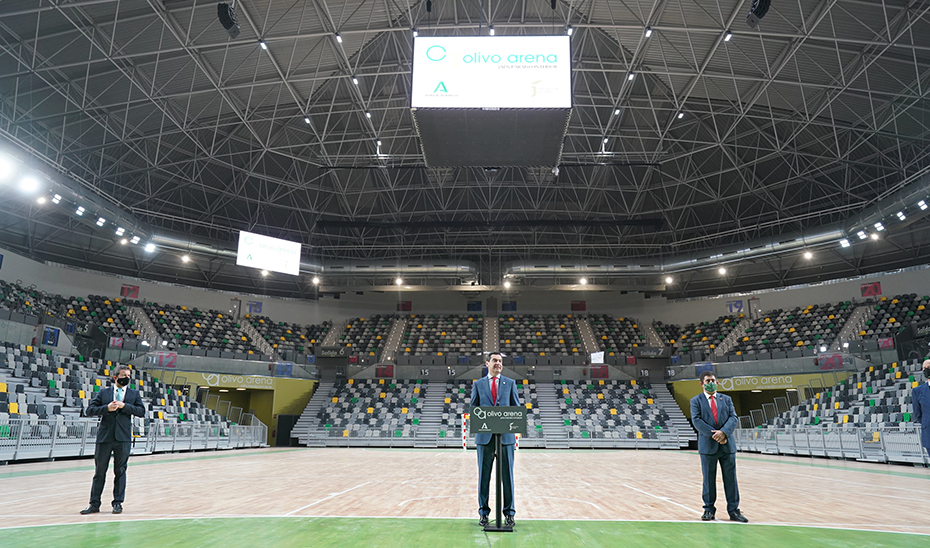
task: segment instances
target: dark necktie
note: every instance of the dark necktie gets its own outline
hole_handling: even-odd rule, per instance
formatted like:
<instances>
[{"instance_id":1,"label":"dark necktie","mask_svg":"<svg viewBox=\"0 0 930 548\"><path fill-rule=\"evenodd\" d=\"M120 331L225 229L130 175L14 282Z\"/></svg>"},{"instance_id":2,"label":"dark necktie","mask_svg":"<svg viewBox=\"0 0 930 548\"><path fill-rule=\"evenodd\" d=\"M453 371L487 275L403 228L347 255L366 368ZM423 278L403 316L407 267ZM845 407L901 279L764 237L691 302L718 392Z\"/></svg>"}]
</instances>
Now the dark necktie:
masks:
<instances>
[{"instance_id":1,"label":"dark necktie","mask_svg":"<svg viewBox=\"0 0 930 548\"><path fill-rule=\"evenodd\" d=\"M718 413L717 406L715 398L715 396L711 396L710 399L711 408L715 423L719 422L718 421Z\"/></svg>"},{"instance_id":2,"label":"dark necktie","mask_svg":"<svg viewBox=\"0 0 930 548\"><path fill-rule=\"evenodd\" d=\"M497 396L498 392L497 387L497 376L493 377L492 378L491 391L493 403L493 405L497 405Z\"/></svg>"}]
</instances>

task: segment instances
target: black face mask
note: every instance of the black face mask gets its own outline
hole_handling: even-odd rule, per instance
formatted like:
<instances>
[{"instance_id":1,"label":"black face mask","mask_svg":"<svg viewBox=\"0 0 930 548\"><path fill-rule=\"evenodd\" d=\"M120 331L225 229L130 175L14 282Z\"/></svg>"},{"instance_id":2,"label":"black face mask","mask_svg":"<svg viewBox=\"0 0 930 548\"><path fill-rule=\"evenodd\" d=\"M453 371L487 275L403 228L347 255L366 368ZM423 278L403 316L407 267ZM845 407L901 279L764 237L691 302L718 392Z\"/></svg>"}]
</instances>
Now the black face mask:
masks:
<instances>
[{"instance_id":1,"label":"black face mask","mask_svg":"<svg viewBox=\"0 0 930 548\"><path fill-rule=\"evenodd\" d=\"M118 378L116 382L119 386L124 387L128 385L130 381L131 380L127 377L121 377L123 378Z\"/></svg>"},{"instance_id":2,"label":"black face mask","mask_svg":"<svg viewBox=\"0 0 930 548\"><path fill-rule=\"evenodd\" d=\"M924 368L923 370L923 374L925 378L930 378L930 368Z\"/></svg>"}]
</instances>

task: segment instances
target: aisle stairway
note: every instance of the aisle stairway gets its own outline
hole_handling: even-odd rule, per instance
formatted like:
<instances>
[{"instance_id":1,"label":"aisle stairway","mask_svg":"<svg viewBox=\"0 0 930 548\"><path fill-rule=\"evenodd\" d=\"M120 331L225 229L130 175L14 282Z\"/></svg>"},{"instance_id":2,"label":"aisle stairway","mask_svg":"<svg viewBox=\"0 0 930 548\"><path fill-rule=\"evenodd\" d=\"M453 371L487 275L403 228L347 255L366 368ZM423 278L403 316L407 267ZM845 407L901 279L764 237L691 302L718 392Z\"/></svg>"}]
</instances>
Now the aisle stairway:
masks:
<instances>
[{"instance_id":1,"label":"aisle stairway","mask_svg":"<svg viewBox=\"0 0 930 548\"><path fill-rule=\"evenodd\" d=\"M319 426L318 413L324 406L334 386L334 382L325 382L318 385L316 390L292 430L291 437L298 439L301 445L322 447L325 444L323 439L326 435L325 431L321 431Z\"/></svg>"},{"instance_id":2,"label":"aisle stairway","mask_svg":"<svg viewBox=\"0 0 930 548\"><path fill-rule=\"evenodd\" d=\"M568 435L561 412L560 404L555 385L547 383L537 383L538 402L540 413L540 422L543 428L546 449L569 449Z\"/></svg>"},{"instance_id":3,"label":"aisle stairway","mask_svg":"<svg viewBox=\"0 0 930 548\"><path fill-rule=\"evenodd\" d=\"M670 426L678 430L681 442L681 447L688 447L688 442L697 440L696 432L682 411L674 397L670 392L666 384L654 384L651 389L655 395L657 403L661 405L669 416L670 421Z\"/></svg>"}]
</instances>

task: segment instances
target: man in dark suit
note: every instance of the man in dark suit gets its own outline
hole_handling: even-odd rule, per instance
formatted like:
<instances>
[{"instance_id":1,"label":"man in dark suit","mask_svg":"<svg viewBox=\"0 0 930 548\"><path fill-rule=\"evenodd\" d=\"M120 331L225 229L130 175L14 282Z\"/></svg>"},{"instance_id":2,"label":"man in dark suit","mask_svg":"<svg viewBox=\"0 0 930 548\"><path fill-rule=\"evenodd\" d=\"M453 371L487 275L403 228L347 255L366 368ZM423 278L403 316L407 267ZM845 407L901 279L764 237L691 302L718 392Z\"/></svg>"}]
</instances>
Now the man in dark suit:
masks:
<instances>
[{"instance_id":1,"label":"man in dark suit","mask_svg":"<svg viewBox=\"0 0 930 548\"><path fill-rule=\"evenodd\" d=\"M521 406L516 381L501 375L503 367L502 356L499 352L490 353L486 364L489 374L473 383L470 406L474 407L483 406ZM479 525L484 526L488 525L490 512L489 501L489 490L495 447L492 434L476 434L475 438L480 478L479 483ZM516 440L514 434L501 434L501 462L497 463L501 471L503 494L503 505L502 512L505 516L505 524L513 527L515 514L514 497L513 468L514 452Z\"/></svg>"},{"instance_id":2,"label":"man in dark suit","mask_svg":"<svg viewBox=\"0 0 930 548\"><path fill-rule=\"evenodd\" d=\"M101 419L97 431L95 454L95 469L89 506L79 513L84 514L98 513L101 503L101 499L111 454L114 461L114 497L112 502L113 514L122 514L122 504L125 495L126 473L132 442L132 416L144 417L145 407L138 390L128 388L131 372L130 368L121 364L115 370L111 386L99 391L86 409L86 414L90 416L99 415Z\"/></svg>"},{"instance_id":3,"label":"man in dark suit","mask_svg":"<svg viewBox=\"0 0 930 548\"><path fill-rule=\"evenodd\" d=\"M930 359L923 361L922 368L924 381L912 390L913 420L921 424L921 444L930 455Z\"/></svg>"},{"instance_id":4,"label":"man in dark suit","mask_svg":"<svg viewBox=\"0 0 930 548\"><path fill-rule=\"evenodd\" d=\"M701 519L705 521L715 520L716 484L716 475L718 462L722 471L728 513L731 521L746 523L748 519L740 512L735 460L737 448L731 438L737 424L737 418L731 397L717 393L717 380L714 373L705 370L699 378L704 391L690 400L690 405L693 425L698 430L698 448L702 463L704 512Z\"/></svg>"}]
</instances>

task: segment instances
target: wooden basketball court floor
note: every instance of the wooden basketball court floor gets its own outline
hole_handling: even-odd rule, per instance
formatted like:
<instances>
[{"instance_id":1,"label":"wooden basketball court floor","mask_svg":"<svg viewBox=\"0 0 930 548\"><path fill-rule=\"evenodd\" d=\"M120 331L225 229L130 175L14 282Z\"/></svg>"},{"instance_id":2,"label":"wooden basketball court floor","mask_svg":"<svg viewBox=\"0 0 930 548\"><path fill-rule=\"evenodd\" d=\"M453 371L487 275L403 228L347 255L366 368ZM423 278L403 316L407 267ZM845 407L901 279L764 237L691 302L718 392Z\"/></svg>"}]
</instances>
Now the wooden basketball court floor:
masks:
<instances>
[{"instance_id":1,"label":"wooden basketball court floor","mask_svg":"<svg viewBox=\"0 0 930 548\"><path fill-rule=\"evenodd\" d=\"M739 454L737 464L742 510L752 523L701 522L701 474L698 454L689 451L519 450L515 462L517 521L515 533L485 533L476 523L476 452L460 450L310 448L268 449L139 456L130 459L124 514L109 514L112 475L107 482L102 513L83 517L77 513L87 505L93 470L92 459L13 464L0 467L0 546L317 546L680 546L705 546L718 543L745 546L930 546L930 469L811 458ZM726 517L722 485L718 485L718 516Z\"/></svg>"}]
</instances>

